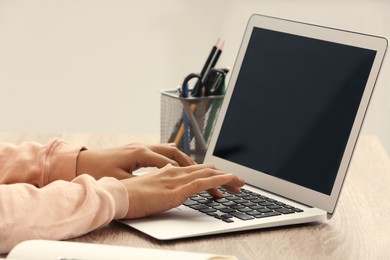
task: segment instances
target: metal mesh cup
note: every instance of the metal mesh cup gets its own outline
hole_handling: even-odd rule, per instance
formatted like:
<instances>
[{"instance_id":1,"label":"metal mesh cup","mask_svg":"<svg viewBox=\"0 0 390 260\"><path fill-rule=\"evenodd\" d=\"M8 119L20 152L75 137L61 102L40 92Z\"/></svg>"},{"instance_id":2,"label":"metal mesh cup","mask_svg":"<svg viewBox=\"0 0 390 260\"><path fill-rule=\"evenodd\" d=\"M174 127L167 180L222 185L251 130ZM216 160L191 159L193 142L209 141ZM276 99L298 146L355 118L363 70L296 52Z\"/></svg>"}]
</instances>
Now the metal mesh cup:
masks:
<instances>
[{"instance_id":1,"label":"metal mesh cup","mask_svg":"<svg viewBox=\"0 0 390 260\"><path fill-rule=\"evenodd\" d=\"M197 163L202 163L204 159L207 149L224 96L189 97L187 98L180 97L177 90L161 90L161 114L160 121L161 125L160 129L161 143L175 143L179 149L194 159Z\"/></svg>"}]
</instances>

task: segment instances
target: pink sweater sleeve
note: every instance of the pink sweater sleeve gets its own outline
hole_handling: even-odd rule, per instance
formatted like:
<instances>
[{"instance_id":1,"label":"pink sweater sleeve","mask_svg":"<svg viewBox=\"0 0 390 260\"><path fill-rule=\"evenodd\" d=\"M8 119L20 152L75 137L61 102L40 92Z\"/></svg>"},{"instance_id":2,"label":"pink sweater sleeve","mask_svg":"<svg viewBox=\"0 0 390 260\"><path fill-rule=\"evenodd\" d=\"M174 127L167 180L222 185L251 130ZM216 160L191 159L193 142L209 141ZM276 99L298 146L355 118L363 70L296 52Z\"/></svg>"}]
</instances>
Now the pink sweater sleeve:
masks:
<instances>
[{"instance_id":1,"label":"pink sweater sleeve","mask_svg":"<svg viewBox=\"0 0 390 260\"><path fill-rule=\"evenodd\" d=\"M75 173L77 156L81 148L73 148L57 138L44 146L34 143L25 143L17 147L9 144L0 144L0 253L6 253L19 242L29 239L66 239L82 235L108 223L114 219L121 219L126 215L128 208L128 198L126 189L122 183L114 178L106 177L97 181L89 175L85 174L75 178Z\"/></svg>"},{"instance_id":2,"label":"pink sweater sleeve","mask_svg":"<svg viewBox=\"0 0 390 260\"><path fill-rule=\"evenodd\" d=\"M42 187L51 182L60 179L69 181L76 177L76 165L77 157L82 147L73 147L68 145L67 143L60 139L54 139L43 145L33 142L25 142L18 146L7 143L0 143L0 184L25 183L29 183L38 187Z\"/></svg>"}]
</instances>

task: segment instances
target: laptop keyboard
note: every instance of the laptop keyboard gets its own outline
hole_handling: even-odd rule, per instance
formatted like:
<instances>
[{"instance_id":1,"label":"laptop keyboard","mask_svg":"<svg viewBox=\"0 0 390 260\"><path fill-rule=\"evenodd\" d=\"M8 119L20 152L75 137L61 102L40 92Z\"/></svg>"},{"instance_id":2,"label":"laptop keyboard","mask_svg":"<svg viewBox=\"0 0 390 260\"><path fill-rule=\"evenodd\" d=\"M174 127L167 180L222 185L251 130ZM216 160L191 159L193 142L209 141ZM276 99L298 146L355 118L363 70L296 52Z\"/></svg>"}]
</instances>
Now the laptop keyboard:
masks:
<instances>
[{"instance_id":1,"label":"laptop keyboard","mask_svg":"<svg viewBox=\"0 0 390 260\"><path fill-rule=\"evenodd\" d=\"M237 194L230 192L222 188L223 198L214 198L205 191L190 197L184 204L184 205L221 220L228 223L233 223L236 218L243 220L249 220L274 216L285 214L293 214L303 212L303 210L256 193L245 189L241 189L241 192Z\"/></svg>"}]
</instances>

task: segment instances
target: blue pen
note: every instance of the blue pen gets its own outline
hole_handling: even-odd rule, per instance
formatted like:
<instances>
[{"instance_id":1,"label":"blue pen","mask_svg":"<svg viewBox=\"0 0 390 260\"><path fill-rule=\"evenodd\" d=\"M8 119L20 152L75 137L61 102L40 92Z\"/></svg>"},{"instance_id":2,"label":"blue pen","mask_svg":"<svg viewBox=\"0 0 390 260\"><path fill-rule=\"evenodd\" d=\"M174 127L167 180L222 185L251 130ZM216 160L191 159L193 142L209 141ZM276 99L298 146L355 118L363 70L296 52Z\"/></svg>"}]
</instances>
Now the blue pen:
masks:
<instances>
[{"instance_id":1,"label":"blue pen","mask_svg":"<svg viewBox=\"0 0 390 260\"><path fill-rule=\"evenodd\" d=\"M190 155L191 152L190 147L191 136L190 129L190 124L188 119L184 111L183 114L183 122L184 126L183 143L183 151L188 155Z\"/></svg>"},{"instance_id":2,"label":"blue pen","mask_svg":"<svg viewBox=\"0 0 390 260\"><path fill-rule=\"evenodd\" d=\"M191 140L190 125L186 114L183 110L183 122L184 126L183 143L183 148L184 152L188 155L190 155L190 142ZM184 97L188 97L189 90L188 89L188 85L186 81L184 85L183 83L183 87L182 96ZM185 100L184 102L186 102Z\"/></svg>"}]
</instances>

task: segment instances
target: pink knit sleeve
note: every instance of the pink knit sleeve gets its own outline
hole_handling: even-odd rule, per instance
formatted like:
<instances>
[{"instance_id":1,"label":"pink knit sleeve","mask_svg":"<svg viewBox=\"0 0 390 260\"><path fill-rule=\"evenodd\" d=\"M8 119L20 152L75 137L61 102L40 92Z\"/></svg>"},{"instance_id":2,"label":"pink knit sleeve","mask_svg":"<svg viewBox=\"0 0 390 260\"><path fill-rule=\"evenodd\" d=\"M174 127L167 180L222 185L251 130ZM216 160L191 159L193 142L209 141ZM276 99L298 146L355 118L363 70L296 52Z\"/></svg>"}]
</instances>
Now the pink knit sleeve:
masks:
<instances>
[{"instance_id":1,"label":"pink knit sleeve","mask_svg":"<svg viewBox=\"0 0 390 260\"><path fill-rule=\"evenodd\" d=\"M30 184L18 184L0 185L0 254L8 252L19 242L30 239L48 239L55 240L66 239L82 235L87 233L110 222L111 220L124 218L129 207L127 191L124 185L116 179L111 177L105 177L97 181L89 175L84 174L76 178L70 182L60 180L50 183L42 188L38 188Z\"/></svg>"},{"instance_id":2,"label":"pink knit sleeve","mask_svg":"<svg viewBox=\"0 0 390 260\"><path fill-rule=\"evenodd\" d=\"M121 182L114 178L106 177L97 181L87 174L76 177L76 167L77 157L82 147L72 147L59 139L54 139L46 145L42 145L32 142L24 143L18 146L0 142L0 254L8 252L11 248L21 241L29 239L65 239L82 235L108 223L114 219L122 219L126 214L129 206L127 190Z\"/></svg>"},{"instance_id":3,"label":"pink knit sleeve","mask_svg":"<svg viewBox=\"0 0 390 260\"><path fill-rule=\"evenodd\" d=\"M42 187L51 182L58 180L67 180L69 181L76 177L76 167L77 157L80 151L86 148L80 147L73 147L69 145L61 139L53 139L45 145L43 145L33 142L25 142L18 146L7 143L0 143L0 184L29 183L38 187Z\"/></svg>"}]
</instances>

